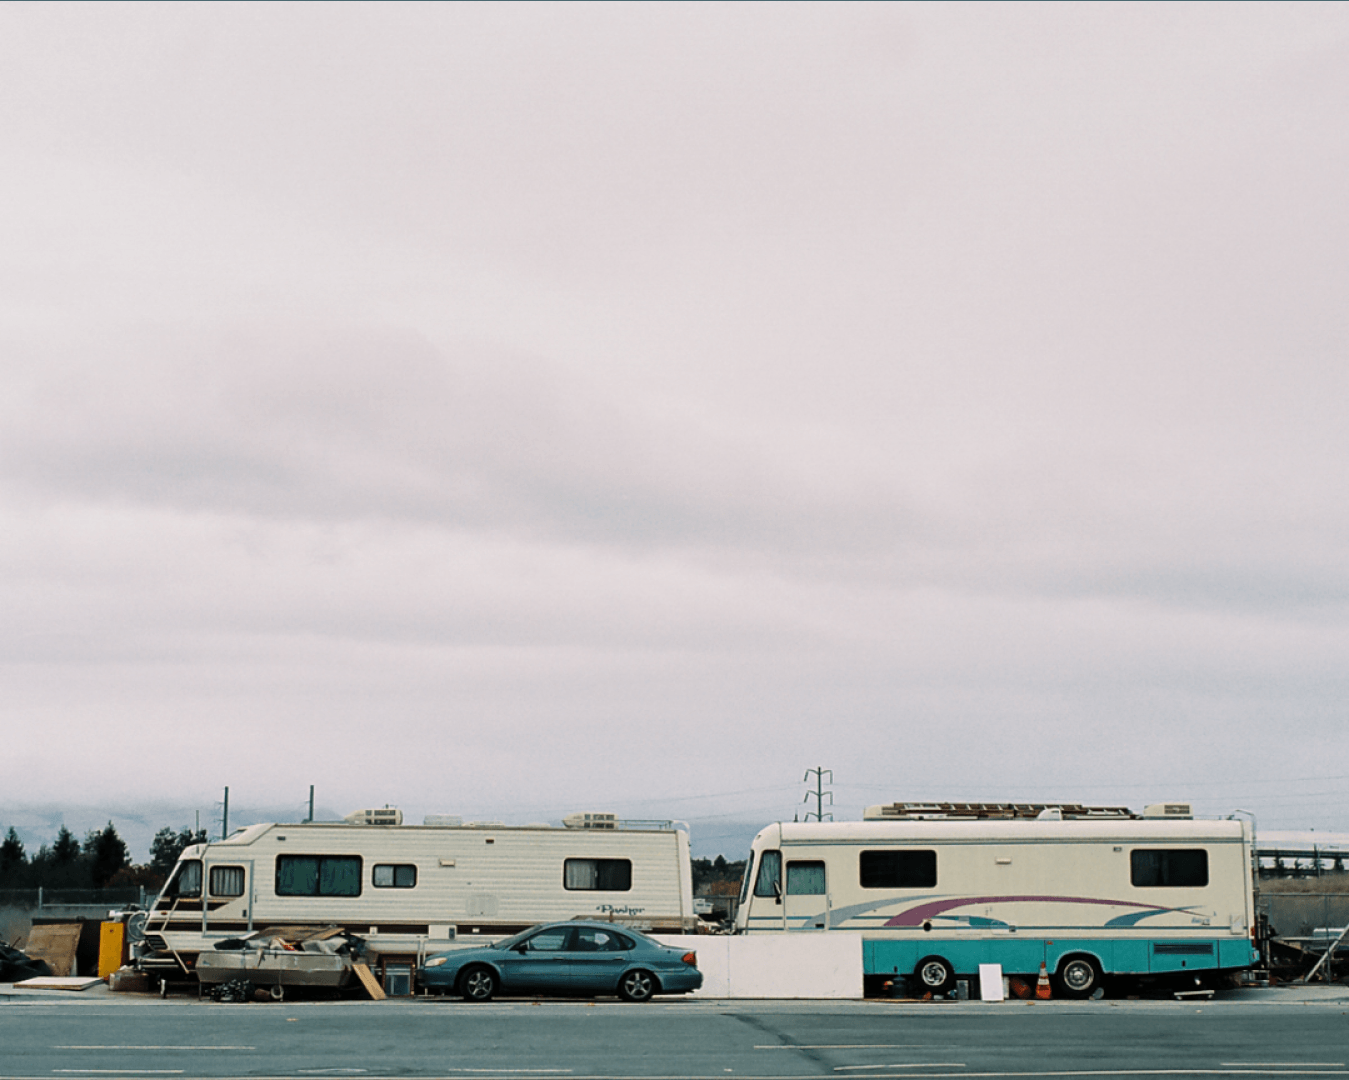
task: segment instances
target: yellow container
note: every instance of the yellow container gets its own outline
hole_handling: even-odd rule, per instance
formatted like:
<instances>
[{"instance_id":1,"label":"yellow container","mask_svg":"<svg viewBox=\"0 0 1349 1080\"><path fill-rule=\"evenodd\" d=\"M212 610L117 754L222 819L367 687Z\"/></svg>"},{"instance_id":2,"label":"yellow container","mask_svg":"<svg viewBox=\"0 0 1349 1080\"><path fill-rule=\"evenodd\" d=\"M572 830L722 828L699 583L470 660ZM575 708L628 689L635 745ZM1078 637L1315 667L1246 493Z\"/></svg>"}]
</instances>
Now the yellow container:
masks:
<instances>
[{"instance_id":1,"label":"yellow container","mask_svg":"<svg viewBox=\"0 0 1349 1080\"><path fill-rule=\"evenodd\" d=\"M124 965L126 959L125 936L125 926L119 922L102 922L100 929L100 941L98 971L98 978L106 979Z\"/></svg>"}]
</instances>

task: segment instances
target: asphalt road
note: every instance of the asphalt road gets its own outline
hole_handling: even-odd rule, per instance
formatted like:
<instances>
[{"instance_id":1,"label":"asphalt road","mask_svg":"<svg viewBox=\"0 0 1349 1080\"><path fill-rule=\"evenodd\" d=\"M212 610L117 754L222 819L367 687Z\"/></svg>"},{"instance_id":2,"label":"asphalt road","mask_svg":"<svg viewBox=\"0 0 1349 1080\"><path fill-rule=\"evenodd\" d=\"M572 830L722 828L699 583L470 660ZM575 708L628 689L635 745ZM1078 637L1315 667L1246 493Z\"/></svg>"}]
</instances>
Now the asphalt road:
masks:
<instances>
[{"instance_id":1,"label":"asphalt road","mask_svg":"<svg viewBox=\"0 0 1349 1080\"><path fill-rule=\"evenodd\" d=\"M458 1080L572 1080L657 1077L714 1080L785 1078L1230 1076L1234 1075L1349 1076L1349 990L1332 987L1301 990L1244 991L1209 1002L1128 1001L1069 1002L776 1002L661 1000L646 1004L510 1001L478 1005L443 999L227 1004L109 994L0 996L0 1077L74 1080L275 1077L313 1078L452 1077Z\"/></svg>"}]
</instances>

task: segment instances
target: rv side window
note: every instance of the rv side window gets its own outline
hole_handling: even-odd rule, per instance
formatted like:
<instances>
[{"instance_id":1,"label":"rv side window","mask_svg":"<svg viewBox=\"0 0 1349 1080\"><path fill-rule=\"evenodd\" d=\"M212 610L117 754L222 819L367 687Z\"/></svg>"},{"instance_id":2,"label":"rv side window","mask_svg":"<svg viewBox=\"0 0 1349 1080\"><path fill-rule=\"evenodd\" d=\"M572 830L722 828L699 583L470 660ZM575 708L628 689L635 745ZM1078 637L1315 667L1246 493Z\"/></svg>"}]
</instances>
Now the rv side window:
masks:
<instances>
[{"instance_id":1,"label":"rv side window","mask_svg":"<svg viewBox=\"0 0 1349 1080\"><path fill-rule=\"evenodd\" d=\"M189 860L181 863L164 891L167 896L192 897L197 897L201 896L202 874L202 864L200 860Z\"/></svg>"},{"instance_id":2,"label":"rv side window","mask_svg":"<svg viewBox=\"0 0 1349 1080\"><path fill-rule=\"evenodd\" d=\"M760 897L780 896L781 865L781 853L777 850L766 850L761 854L758 874L755 883L754 895Z\"/></svg>"},{"instance_id":3,"label":"rv side window","mask_svg":"<svg viewBox=\"0 0 1349 1080\"><path fill-rule=\"evenodd\" d=\"M564 888L568 890L593 891L631 891L632 865L629 859L567 859L564 863Z\"/></svg>"},{"instance_id":4,"label":"rv side window","mask_svg":"<svg viewBox=\"0 0 1349 1080\"><path fill-rule=\"evenodd\" d=\"M416 866L408 864L398 865L376 864L373 869L372 880L373 885L378 888L414 888L417 880L417 873Z\"/></svg>"},{"instance_id":5,"label":"rv side window","mask_svg":"<svg viewBox=\"0 0 1349 1080\"><path fill-rule=\"evenodd\" d=\"M357 896L361 894L362 861L359 856L315 856L279 855L276 862L276 894L282 896Z\"/></svg>"},{"instance_id":6,"label":"rv side window","mask_svg":"<svg viewBox=\"0 0 1349 1080\"><path fill-rule=\"evenodd\" d=\"M1136 849L1131 852L1131 884L1136 887L1205 887L1209 880L1206 849Z\"/></svg>"},{"instance_id":7,"label":"rv side window","mask_svg":"<svg viewBox=\"0 0 1349 1080\"><path fill-rule=\"evenodd\" d=\"M240 866L214 866L210 868L209 881L209 888L211 896L220 897L237 897L244 894L244 869Z\"/></svg>"},{"instance_id":8,"label":"rv side window","mask_svg":"<svg viewBox=\"0 0 1349 1080\"><path fill-rule=\"evenodd\" d=\"M789 861L787 865L786 884L787 895L824 895L826 891L825 865L823 861Z\"/></svg>"},{"instance_id":9,"label":"rv side window","mask_svg":"<svg viewBox=\"0 0 1349 1080\"><path fill-rule=\"evenodd\" d=\"M883 850L861 851L859 862L859 880L861 888L934 888L937 883L937 865L936 852L932 850L889 849Z\"/></svg>"}]
</instances>

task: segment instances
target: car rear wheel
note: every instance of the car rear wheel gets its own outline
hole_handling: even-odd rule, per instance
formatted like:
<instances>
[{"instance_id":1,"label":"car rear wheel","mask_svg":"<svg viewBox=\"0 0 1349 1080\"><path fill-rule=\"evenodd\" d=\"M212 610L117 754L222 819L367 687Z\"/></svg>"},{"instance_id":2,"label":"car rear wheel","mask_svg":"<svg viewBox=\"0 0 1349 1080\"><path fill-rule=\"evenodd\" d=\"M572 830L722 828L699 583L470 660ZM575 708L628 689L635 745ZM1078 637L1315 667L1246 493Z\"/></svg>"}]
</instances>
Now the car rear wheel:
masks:
<instances>
[{"instance_id":1,"label":"car rear wheel","mask_svg":"<svg viewBox=\"0 0 1349 1080\"><path fill-rule=\"evenodd\" d=\"M637 1002L647 1001L653 996L657 989L655 977L649 972L642 970L635 970L625 974L620 981L618 991L619 997L626 1001Z\"/></svg>"},{"instance_id":2,"label":"car rear wheel","mask_svg":"<svg viewBox=\"0 0 1349 1080\"><path fill-rule=\"evenodd\" d=\"M480 965L471 967L465 971L460 980L460 991L465 1000L482 1002L489 1001L492 997L496 989L496 981L495 976L491 969Z\"/></svg>"}]
</instances>

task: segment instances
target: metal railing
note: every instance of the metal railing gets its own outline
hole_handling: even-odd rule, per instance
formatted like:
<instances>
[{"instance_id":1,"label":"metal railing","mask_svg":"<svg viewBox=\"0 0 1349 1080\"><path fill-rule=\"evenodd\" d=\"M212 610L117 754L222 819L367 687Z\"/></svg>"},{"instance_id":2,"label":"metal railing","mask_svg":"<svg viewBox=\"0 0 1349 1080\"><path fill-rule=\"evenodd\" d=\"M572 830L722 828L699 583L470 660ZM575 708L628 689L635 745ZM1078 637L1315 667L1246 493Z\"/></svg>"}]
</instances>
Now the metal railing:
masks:
<instances>
[{"instance_id":1,"label":"metal railing","mask_svg":"<svg viewBox=\"0 0 1349 1080\"><path fill-rule=\"evenodd\" d=\"M111 909L135 905L142 908L147 906L148 900L153 899L142 885L118 888L96 889L61 889L40 887L31 889L18 889L0 890L0 907L59 914L66 909L104 907Z\"/></svg>"}]
</instances>

